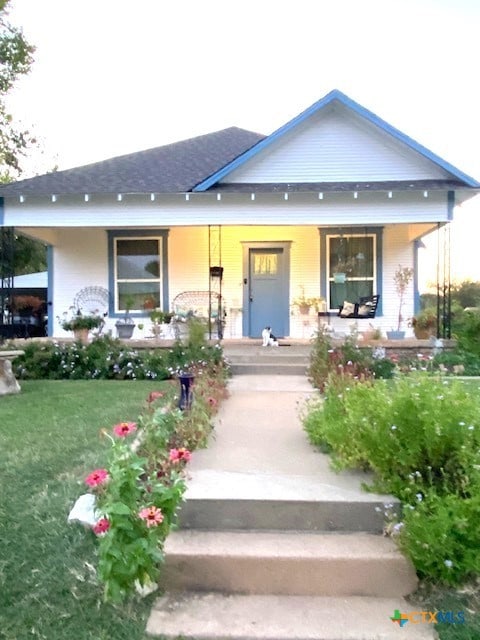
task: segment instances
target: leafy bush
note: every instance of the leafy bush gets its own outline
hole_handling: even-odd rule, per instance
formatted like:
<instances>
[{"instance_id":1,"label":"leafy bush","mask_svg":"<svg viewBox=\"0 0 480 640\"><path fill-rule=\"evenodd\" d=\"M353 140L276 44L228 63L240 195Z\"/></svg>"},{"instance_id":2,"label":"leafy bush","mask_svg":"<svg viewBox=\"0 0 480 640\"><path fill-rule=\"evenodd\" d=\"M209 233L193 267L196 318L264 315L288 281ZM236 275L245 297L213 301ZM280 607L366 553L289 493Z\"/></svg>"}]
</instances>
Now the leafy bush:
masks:
<instances>
[{"instance_id":1,"label":"leafy bush","mask_svg":"<svg viewBox=\"0 0 480 640\"><path fill-rule=\"evenodd\" d=\"M477 521L480 516L480 401L478 394L471 394L461 381L441 379L420 373L410 376L400 376L394 383L381 381L363 383L331 373L326 383L324 401L311 406L303 422L311 441L325 450L331 450L335 468L358 468L374 471L374 479L370 488L380 492L392 493L405 503L405 518L400 530L399 541L415 563L420 574L450 583L478 573L480 563L477 559L480 533L468 530L467 523Z\"/></svg>"},{"instance_id":2,"label":"leafy bush","mask_svg":"<svg viewBox=\"0 0 480 640\"><path fill-rule=\"evenodd\" d=\"M13 365L16 376L20 379L144 379L161 380L170 378L180 368L200 362L212 362L216 364L223 362L223 352L219 346L199 345L184 345L178 342L170 349L160 349L138 350L125 346L121 341L104 336L94 340L86 345L79 342L69 343L48 342L44 343L31 342L26 344L24 348L25 354L15 359Z\"/></svg>"}]
</instances>

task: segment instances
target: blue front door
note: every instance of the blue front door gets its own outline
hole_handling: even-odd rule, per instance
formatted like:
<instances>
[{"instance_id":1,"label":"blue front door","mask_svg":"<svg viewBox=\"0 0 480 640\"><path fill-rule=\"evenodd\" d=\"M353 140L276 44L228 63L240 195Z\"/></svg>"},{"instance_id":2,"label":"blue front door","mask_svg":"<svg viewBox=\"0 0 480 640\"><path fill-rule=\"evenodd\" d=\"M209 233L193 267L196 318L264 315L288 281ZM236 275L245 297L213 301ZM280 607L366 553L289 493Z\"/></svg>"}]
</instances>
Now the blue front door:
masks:
<instances>
[{"instance_id":1,"label":"blue front door","mask_svg":"<svg viewBox=\"0 0 480 640\"><path fill-rule=\"evenodd\" d=\"M263 329L269 325L274 335L278 337L289 335L289 311L288 260L287 249L283 247L271 247L267 244L261 247L249 248L248 261L247 288L247 336L252 337L260 337Z\"/></svg>"}]
</instances>

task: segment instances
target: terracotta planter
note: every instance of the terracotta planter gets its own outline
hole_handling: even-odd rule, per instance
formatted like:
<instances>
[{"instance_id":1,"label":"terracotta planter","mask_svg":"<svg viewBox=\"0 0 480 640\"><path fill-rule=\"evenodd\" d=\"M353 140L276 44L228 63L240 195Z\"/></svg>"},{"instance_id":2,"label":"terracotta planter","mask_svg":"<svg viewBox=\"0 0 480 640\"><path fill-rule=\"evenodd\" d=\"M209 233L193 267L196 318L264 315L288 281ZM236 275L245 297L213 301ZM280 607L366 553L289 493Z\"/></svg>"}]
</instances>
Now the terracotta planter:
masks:
<instances>
[{"instance_id":1,"label":"terracotta planter","mask_svg":"<svg viewBox=\"0 0 480 640\"><path fill-rule=\"evenodd\" d=\"M82 329L74 329L73 332L74 337L75 341L78 341L84 344L88 343L88 341L89 329L85 328L80 328Z\"/></svg>"},{"instance_id":2,"label":"terracotta planter","mask_svg":"<svg viewBox=\"0 0 480 640\"><path fill-rule=\"evenodd\" d=\"M435 330L432 328L428 328L414 327L414 334L417 339L429 339L433 334L434 336Z\"/></svg>"},{"instance_id":3,"label":"terracotta planter","mask_svg":"<svg viewBox=\"0 0 480 640\"><path fill-rule=\"evenodd\" d=\"M308 315L310 310L310 305L301 305L300 304L299 309L300 314L304 315Z\"/></svg>"}]
</instances>

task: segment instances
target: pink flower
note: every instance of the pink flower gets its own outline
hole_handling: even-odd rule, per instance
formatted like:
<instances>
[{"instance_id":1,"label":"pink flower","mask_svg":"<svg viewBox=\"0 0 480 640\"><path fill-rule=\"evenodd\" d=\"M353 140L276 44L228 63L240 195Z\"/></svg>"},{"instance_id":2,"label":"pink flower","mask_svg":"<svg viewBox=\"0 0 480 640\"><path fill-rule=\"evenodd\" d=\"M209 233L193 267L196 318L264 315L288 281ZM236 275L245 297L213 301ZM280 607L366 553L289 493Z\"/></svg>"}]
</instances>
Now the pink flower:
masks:
<instances>
[{"instance_id":1,"label":"pink flower","mask_svg":"<svg viewBox=\"0 0 480 640\"><path fill-rule=\"evenodd\" d=\"M215 407L218 403L218 401L213 397L208 397L207 402L208 402L210 406Z\"/></svg>"},{"instance_id":2,"label":"pink flower","mask_svg":"<svg viewBox=\"0 0 480 640\"><path fill-rule=\"evenodd\" d=\"M185 448L181 448L179 449L171 449L169 453L169 460L172 462L177 463L182 461L187 462L191 459L191 452Z\"/></svg>"},{"instance_id":3,"label":"pink flower","mask_svg":"<svg viewBox=\"0 0 480 640\"><path fill-rule=\"evenodd\" d=\"M137 425L133 422L123 422L114 426L113 430L115 434L120 437L125 437L129 435L137 430Z\"/></svg>"},{"instance_id":4,"label":"pink flower","mask_svg":"<svg viewBox=\"0 0 480 640\"><path fill-rule=\"evenodd\" d=\"M164 393L160 391L151 391L147 398L147 402L151 403L158 399L164 396Z\"/></svg>"},{"instance_id":5,"label":"pink flower","mask_svg":"<svg viewBox=\"0 0 480 640\"><path fill-rule=\"evenodd\" d=\"M102 518L93 526L93 530L96 535L100 535L106 533L110 527L110 523L108 519L106 518Z\"/></svg>"},{"instance_id":6,"label":"pink flower","mask_svg":"<svg viewBox=\"0 0 480 640\"><path fill-rule=\"evenodd\" d=\"M153 506L150 507L147 507L141 510L138 514L141 519L145 520L147 527L156 526L162 522L164 518L160 508Z\"/></svg>"},{"instance_id":7,"label":"pink flower","mask_svg":"<svg viewBox=\"0 0 480 640\"><path fill-rule=\"evenodd\" d=\"M103 469L98 469L90 473L85 480L85 482L88 486L93 487L97 486L107 481L109 476L107 470Z\"/></svg>"}]
</instances>

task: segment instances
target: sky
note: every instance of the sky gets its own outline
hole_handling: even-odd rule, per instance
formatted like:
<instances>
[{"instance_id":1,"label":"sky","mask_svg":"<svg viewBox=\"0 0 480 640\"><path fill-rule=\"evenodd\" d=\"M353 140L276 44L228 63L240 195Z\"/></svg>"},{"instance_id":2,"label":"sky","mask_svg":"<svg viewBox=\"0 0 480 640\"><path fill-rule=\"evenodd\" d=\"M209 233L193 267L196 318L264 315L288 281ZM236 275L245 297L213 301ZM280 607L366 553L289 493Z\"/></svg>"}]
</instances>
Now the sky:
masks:
<instances>
[{"instance_id":1,"label":"sky","mask_svg":"<svg viewBox=\"0 0 480 640\"><path fill-rule=\"evenodd\" d=\"M10 0L10 22L22 28L29 41L37 47L31 73L20 80L8 100L15 120L34 132L40 144L26 167L29 173L43 173L55 167L68 168L234 126L269 134L335 88L341 91L469 175L480 180L480 94L477 77L480 1L472 0L175 0ZM480 218L480 197L459 209L452 233L452 248L460 246L463 257L455 266L455 275L480 279L480 263L465 264L465 246L476 252L471 226Z\"/></svg>"}]
</instances>

